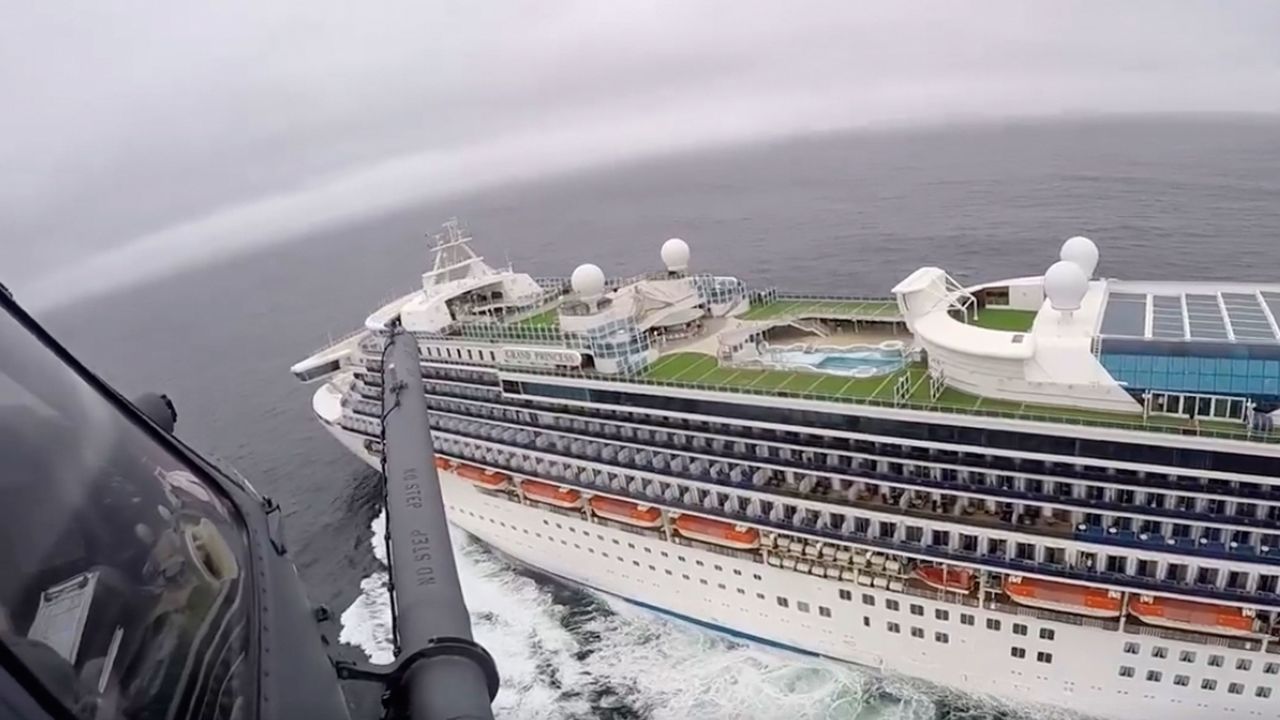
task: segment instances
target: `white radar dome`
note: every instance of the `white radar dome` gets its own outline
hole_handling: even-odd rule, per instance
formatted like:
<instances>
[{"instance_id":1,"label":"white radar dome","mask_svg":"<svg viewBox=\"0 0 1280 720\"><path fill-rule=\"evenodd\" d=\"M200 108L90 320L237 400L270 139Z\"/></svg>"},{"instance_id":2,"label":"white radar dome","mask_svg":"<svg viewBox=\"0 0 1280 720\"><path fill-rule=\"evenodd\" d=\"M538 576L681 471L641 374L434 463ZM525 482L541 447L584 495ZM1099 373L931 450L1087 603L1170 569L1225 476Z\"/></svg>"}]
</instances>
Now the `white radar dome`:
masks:
<instances>
[{"instance_id":1,"label":"white radar dome","mask_svg":"<svg viewBox=\"0 0 1280 720\"><path fill-rule=\"evenodd\" d=\"M1065 241L1060 250L1060 260L1076 263L1083 271L1087 278L1093 278L1099 259L1099 251L1095 243L1087 237L1075 236Z\"/></svg>"},{"instance_id":2,"label":"white radar dome","mask_svg":"<svg viewBox=\"0 0 1280 720\"><path fill-rule=\"evenodd\" d=\"M660 252L662 261L670 272L683 272L688 269L690 257L690 249L687 243L679 238L671 238L664 243Z\"/></svg>"},{"instance_id":3,"label":"white radar dome","mask_svg":"<svg viewBox=\"0 0 1280 720\"><path fill-rule=\"evenodd\" d=\"M1062 260L1050 266L1044 276L1044 291L1052 306L1056 310L1068 312L1078 310L1088 289L1088 278L1081 267L1074 262Z\"/></svg>"},{"instance_id":4,"label":"white radar dome","mask_svg":"<svg viewBox=\"0 0 1280 720\"><path fill-rule=\"evenodd\" d=\"M571 287L583 300L591 300L600 298L603 294L605 285L605 276L603 272L597 265L588 263L578 266L571 275Z\"/></svg>"}]
</instances>

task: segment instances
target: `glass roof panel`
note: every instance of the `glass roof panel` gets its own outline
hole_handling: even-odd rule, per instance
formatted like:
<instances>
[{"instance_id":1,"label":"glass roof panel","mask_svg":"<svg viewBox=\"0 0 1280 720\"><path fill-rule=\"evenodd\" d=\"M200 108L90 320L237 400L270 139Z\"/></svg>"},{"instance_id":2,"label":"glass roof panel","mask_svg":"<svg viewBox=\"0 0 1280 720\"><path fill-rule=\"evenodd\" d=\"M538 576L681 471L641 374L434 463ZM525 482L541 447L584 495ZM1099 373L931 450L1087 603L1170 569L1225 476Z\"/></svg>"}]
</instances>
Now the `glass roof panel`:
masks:
<instances>
[{"instance_id":1,"label":"glass roof panel","mask_svg":"<svg viewBox=\"0 0 1280 720\"><path fill-rule=\"evenodd\" d=\"M1143 337L1145 333L1145 327L1147 296L1142 294L1122 293L1112 293L1108 297L1099 334L1114 336Z\"/></svg>"}]
</instances>

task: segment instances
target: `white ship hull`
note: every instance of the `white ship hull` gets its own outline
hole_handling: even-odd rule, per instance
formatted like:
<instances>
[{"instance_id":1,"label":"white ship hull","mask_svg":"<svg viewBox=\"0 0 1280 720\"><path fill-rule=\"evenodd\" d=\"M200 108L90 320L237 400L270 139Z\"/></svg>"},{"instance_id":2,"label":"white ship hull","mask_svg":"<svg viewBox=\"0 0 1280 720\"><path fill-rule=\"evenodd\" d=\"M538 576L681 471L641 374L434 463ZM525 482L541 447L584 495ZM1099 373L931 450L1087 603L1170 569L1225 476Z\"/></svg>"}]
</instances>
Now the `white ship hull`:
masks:
<instances>
[{"instance_id":1,"label":"white ship hull","mask_svg":"<svg viewBox=\"0 0 1280 720\"><path fill-rule=\"evenodd\" d=\"M1264 661L1278 656L1163 638L1148 633L1120 632L971 607L827 579L681 545L525 505L480 490L451 472L440 472L450 522L517 561L573 583L740 638L921 679L1017 704L1062 706L1085 715L1126 720L1181 720L1225 717L1280 718L1280 705L1255 695L1256 687L1276 685L1277 675L1263 674ZM327 428L347 447L376 468L380 463L363 449L359 437L328 424ZM1186 685L1171 684L1170 678L1184 673L1189 679ZM1207 664L1210 654L1224 656L1220 667ZM1240 695L1223 691L1234 682L1243 686ZM1162 683L1145 680L1151 671L1162 674ZM1248 669L1239 669L1238 658L1251 658ZM1026 635L1014 634L1014 623L1026 626ZM899 611L887 609L885 600L898 601ZM1184 650L1196 654L1193 662L1182 661ZM962 624L961 613L973 616L973 624ZM1216 690L1201 689L1206 680L1214 681ZM1124 667L1133 668L1131 678L1120 675ZM999 630L989 629L988 620L999 621ZM1015 658L1013 648L1021 648L1025 655Z\"/></svg>"}]
</instances>

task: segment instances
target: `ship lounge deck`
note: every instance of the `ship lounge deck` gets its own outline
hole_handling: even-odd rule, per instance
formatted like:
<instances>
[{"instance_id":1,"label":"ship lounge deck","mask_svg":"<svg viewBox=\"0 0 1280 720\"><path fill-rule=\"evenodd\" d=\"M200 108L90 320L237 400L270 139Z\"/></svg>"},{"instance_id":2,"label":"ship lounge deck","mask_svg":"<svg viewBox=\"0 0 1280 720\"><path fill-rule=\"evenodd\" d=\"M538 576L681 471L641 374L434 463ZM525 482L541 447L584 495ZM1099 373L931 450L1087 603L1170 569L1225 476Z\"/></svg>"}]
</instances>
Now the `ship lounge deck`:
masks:
<instances>
[{"instance_id":1,"label":"ship lounge deck","mask_svg":"<svg viewBox=\"0 0 1280 720\"><path fill-rule=\"evenodd\" d=\"M853 378L810 371L723 367L716 358L704 354L682 352L665 355L648 368L642 376L626 381L715 391L765 395L834 402L853 402L935 412L999 417L1019 420L1110 427L1132 430L1182 434L1264 442L1280 442L1280 431L1261 432L1248 430L1239 424L1220 421L1200 420L1194 424L1184 417L1155 415L1149 417L1102 411L1012 402L975 396L948 387L935 399L931 398L927 369L923 364L912 364L898 372L870 378ZM894 403L894 389L899 377L905 373L911 385L906 399L903 403Z\"/></svg>"}]
</instances>

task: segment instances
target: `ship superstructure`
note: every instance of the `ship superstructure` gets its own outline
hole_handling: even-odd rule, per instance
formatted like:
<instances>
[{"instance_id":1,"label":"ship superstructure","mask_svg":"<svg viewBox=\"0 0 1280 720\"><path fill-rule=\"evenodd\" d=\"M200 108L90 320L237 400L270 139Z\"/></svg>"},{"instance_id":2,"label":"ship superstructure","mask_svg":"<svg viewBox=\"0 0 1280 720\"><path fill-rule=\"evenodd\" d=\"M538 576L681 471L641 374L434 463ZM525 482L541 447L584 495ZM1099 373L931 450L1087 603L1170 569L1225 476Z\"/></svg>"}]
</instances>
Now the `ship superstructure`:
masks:
<instances>
[{"instance_id":1,"label":"ship superstructure","mask_svg":"<svg viewBox=\"0 0 1280 720\"><path fill-rule=\"evenodd\" d=\"M818 297L750 289L737 278L692 273L688 244L674 239L661 246L662 271L611 280L595 265L580 265L569 278L538 278L486 265L456 222L449 222L420 288L374 312L361 330L293 367L300 380L321 381L312 406L326 429L375 468L381 451L381 353L385 334L396 323L417 337L449 520L515 559L575 583L741 636L1020 702L1051 704L1113 718L1280 717L1280 514L1280 435L1271 427L1280 399L1280 284L1126 282L1095 277L1099 256L1092 241L1072 237L1044 274L966 287L934 266L918 269L882 297Z\"/></svg>"}]
</instances>

